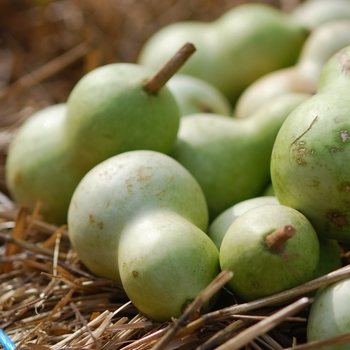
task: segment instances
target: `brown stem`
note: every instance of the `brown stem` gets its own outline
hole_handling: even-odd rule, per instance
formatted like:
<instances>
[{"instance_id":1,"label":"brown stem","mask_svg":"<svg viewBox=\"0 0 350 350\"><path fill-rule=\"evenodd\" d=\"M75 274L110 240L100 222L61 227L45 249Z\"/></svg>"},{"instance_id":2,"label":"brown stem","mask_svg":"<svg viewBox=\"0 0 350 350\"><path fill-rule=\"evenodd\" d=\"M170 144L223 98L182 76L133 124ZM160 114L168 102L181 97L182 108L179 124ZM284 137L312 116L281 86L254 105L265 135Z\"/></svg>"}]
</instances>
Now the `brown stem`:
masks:
<instances>
[{"instance_id":1,"label":"brown stem","mask_svg":"<svg viewBox=\"0 0 350 350\"><path fill-rule=\"evenodd\" d=\"M196 50L195 46L191 43L187 43L153 76L147 80L144 84L144 88L151 94L156 94L167 82L183 65Z\"/></svg>"},{"instance_id":2,"label":"brown stem","mask_svg":"<svg viewBox=\"0 0 350 350\"><path fill-rule=\"evenodd\" d=\"M296 231L296 229L291 225L286 225L282 227L281 227L270 234L266 237L266 243L269 250L276 252L280 252L284 249L284 244L292 237L293 237Z\"/></svg>"}]
</instances>

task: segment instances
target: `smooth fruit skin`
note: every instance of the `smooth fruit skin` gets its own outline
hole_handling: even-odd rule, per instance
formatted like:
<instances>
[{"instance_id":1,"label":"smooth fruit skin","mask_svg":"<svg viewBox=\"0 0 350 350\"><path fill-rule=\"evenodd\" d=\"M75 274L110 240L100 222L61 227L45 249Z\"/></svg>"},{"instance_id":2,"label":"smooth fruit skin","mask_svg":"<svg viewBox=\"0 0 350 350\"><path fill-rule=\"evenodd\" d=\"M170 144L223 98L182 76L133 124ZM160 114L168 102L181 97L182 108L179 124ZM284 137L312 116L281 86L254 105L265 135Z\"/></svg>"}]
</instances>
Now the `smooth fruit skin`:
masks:
<instances>
[{"instance_id":1,"label":"smooth fruit skin","mask_svg":"<svg viewBox=\"0 0 350 350\"><path fill-rule=\"evenodd\" d=\"M271 177L276 196L281 204L289 206L302 212L312 223L320 237L346 242L350 242L350 208L348 204L350 200L350 182L348 176L347 165L350 159L350 143L349 139L350 127L349 110L350 96L347 92L350 85L350 80L346 64L349 60L349 49L344 49L332 57L324 68L320 78L320 86L322 86L314 96L300 105L291 113L283 124L276 138L271 160Z\"/></svg>"},{"instance_id":2,"label":"smooth fruit skin","mask_svg":"<svg viewBox=\"0 0 350 350\"><path fill-rule=\"evenodd\" d=\"M96 166L84 176L73 195L68 214L69 237L73 246L86 266L94 273L100 276L112 279L123 285L131 301L143 312L155 319L162 320L178 317L183 310L184 305L191 300L214 279L219 271L218 251L214 244L205 233L208 225L208 210L202 190L191 174L171 157L155 151L137 150L123 153L110 158Z\"/></svg>"},{"instance_id":3,"label":"smooth fruit skin","mask_svg":"<svg viewBox=\"0 0 350 350\"><path fill-rule=\"evenodd\" d=\"M274 141L280 127L290 112L301 103L311 96L307 94L288 94L271 101L260 109L250 118L241 119L229 118L225 116L210 114L194 114L181 119L178 137L173 149L169 154L191 172L202 188L207 200L211 221L228 208L237 203L247 199L259 196L270 181L270 159Z\"/></svg>"},{"instance_id":4,"label":"smooth fruit skin","mask_svg":"<svg viewBox=\"0 0 350 350\"><path fill-rule=\"evenodd\" d=\"M176 74L168 81L167 86L175 97L179 106L181 115L186 116L191 114L205 112L231 116L232 112L232 107L228 99L217 88L203 80L190 75L180 74Z\"/></svg>"},{"instance_id":5,"label":"smooth fruit skin","mask_svg":"<svg viewBox=\"0 0 350 350\"><path fill-rule=\"evenodd\" d=\"M118 63L99 67L82 77L70 93L67 103L57 107L53 106L38 112L40 116L32 115L20 128L8 151L8 159L5 167L8 186L17 203L28 206L32 211L38 201L43 202L40 211L43 220L56 224L66 224L68 207L73 191L83 176L95 165L112 156L129 150L140 149L149 149L166 153L170 151L176 139L179 126L180 114L177 102L165 85L154 95L145 90L144 83L155 74L153 70L133 64Z\"/></svg>"},{"instance_id":6,"label":"smooth fruit skin","mask_svg":"<svg viewBox=\"0 0 350 350\"><path fill-rule=\"evenodd\" d=\"M32 211L37 203L41 201L40 213L47 221L59 224L66 223L66 211L69 205L71 195L83 175L74 171L74 165L64 139L63 126L67 105L63 103L47 107L35 113L23 123L16 133L9 147L5 166L7 186L13 199L18 203L25 204Z\"/></svg>"},{"instance_id":7,"label":"smooth fruit skin","mask_svg":"<svg viewBox=\"0 0 350 350\"><path fill-rule=\"evenodd\" d=\"M170 58L171 53L186 42L193 42L197 49L196 54L180 69L179 73L191 75L206 81L220 90L233 104L242 90L259 77L269 72L294 64L304 41L309 33L306 28L295 23L283 12L274 7L263 4L244 4L234 7L212 22L184 21L171 24L159 30L148 39L144 45L138 58L138 64L158 69Z\"/></svg>"},{"instance_id":8,"label":"smooth fruit skin","mask_svg":"<svg viewBox=\"0 0 350 350\"><path fill-rule=\"evenodd\" d=\"M273 71L263 76L256 80L245 89L239 97L235 106L234 116L238 118L243 118L248 117L263 104L278 95L291 92L303 92L312 94L316 93L318 81L323 67L326 63L337 51L350 44L350 18L347 20L339 20L328 22L314 29L303 44L297 63L293 66Z\"/></svg>"},{"instance_id":9,"label":"smooth fruit skin","mask_svg":"<svg viewBox=\"0 0 350 350\"><path fill-rule=\"evenodd\" d=\"M169 152L176 138L179 125L180 114L177 102L166 86L153 95L147 92L142 86L146 80L156 74L152 69L129 63L117 63L99 67L83 76L70 93L67 103L68 107L65 129L67 142L75 154L76 160L82 168L88 169L113 155L127 151L139 149L149 149L165 153Z\"/></svg>"},{"instance_id":10,"label":"smooth fruit skin","mask_svg":"<svg viewBox=\"0 0 350 350\"><path fill-rule=\"evenodd\" d=\"M237 218L228 229L223 239L220 249L220 268L233 271L235 277L228 283L232 290L245 300L249 301L268 296L300 285L312 279L319 262L319 241L316 232L306 217L294 209L277 204L258 206L247 211ZM284 250L280 253L270 251L267 247L265 240L267 236L284 225L293 225L296 229L295 235L286 242Z\"/></svg>"},{"instance_id":11,"label":"smooth fruit skin","mask_svg":"<svg viewBox=\"0 0 350 350\"><path fill-rule=\"evenodd\" d=\"M328 339L349 332L350 330L350 311L349 307L350 289L350 279L347 278L322 288L317 291L315 298L311 306L307 324L307 340L308 342ZM345 342L347 343L337 344L322 348L326 350L349 350L350 342Z\"/></svg>"},{"instance_id":12,"label":"smooth fruit skin","mask_svg":"<svg viewBox=\"0 0 350 350\"><path fill-rule=\"evenodd\" d=\"M248 199L238 203L227 209L218 216L209 226L208 231L208 235L214 242L219 250L221 245L222 240L228 229L231 225L238 217L248 210L261 205L270 204L278 204L278 199L274 196L262 196Z\"/></svg>"},{"instance_id":13,"label":"smooth fruit skin","mask_svg":"<svg viewBox=\"0 0 350 350\"><path fill-rule=\"evenodd\" d=\"M118 253L118 261L123 288L134 305L144 313L159 321L166 321L171 317L179 317L195 296L211 282L219 272L218 252L209 237L205 235L203 231L178 214L160 211L155 211L153 215L148 214L134 221L125 231L121 237ZM202 312L210 310L217 296L205 303Z\"/></svg>"}]
</instances>

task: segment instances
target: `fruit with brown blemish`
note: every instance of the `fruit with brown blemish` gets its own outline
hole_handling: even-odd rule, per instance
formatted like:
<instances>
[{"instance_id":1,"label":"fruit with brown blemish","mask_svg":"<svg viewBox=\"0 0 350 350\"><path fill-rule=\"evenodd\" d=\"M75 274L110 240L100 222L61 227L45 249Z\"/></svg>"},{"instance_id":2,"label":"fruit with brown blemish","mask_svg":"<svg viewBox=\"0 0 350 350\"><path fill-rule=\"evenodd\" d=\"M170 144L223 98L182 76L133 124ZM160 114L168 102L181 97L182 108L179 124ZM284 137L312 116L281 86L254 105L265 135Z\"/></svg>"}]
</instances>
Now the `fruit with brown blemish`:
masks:
<instances>
[{"instance_id":1,"label":"fruit with brown blemish","mask_svg":"<svg viewBox=\"0 0 350 350\"><path fill-rule=\"evenodd\" d=\"M112 279L122 285L133 304L142 312L159 321L164 321L181 315L183 308L195 298L219 273L219 265L218 250L206 233L208 222L208 211L205 197L198 183L188 171L171 157L159 152L144 150L136 150L123 153L105 160L90 170L81 181L74 192L70 205L68 215L69 237L82 262L96 275ZM213 303L213 299L206 303L203 310L209 310Z\"/></svg>"},{"instance_id":2,"label":"fruit with brown blemish","mask_svg":"<svg viewBox=\"0 0 350 350\"><path fill-rule=\"evenodd\" d=\"M318 266L320 249L318 237L313 227L304 215L294 209L277 204L268 204L259 206L246 211L233 222L224 236L220 249L220 265L222 269L233 271L234 275L229 285L233 292L246 301L253 300L271 295L300 285L312 279Z\"/></svg>"},{"instance_id":3,"label":"fruit with brown blemish","mask_svg":"<svg viewBox=\"0 0 350 350\"><path fill-rule=\"evenodd\" d=\"M350 120L349 115L350 95L348 91L350 84L350 47L349 45L332 56L323 69L319 81L317 93L311 98L298 106L286 119L280 129L275 141L271 159L271 177L275 194L281 204L289 206L302 212L312 223L320 237L346 242L350 242L350 194L349 190L350 182L347 169L350 159L350 140L347 136L350 132Z\"/></svg>"}]
</instances>

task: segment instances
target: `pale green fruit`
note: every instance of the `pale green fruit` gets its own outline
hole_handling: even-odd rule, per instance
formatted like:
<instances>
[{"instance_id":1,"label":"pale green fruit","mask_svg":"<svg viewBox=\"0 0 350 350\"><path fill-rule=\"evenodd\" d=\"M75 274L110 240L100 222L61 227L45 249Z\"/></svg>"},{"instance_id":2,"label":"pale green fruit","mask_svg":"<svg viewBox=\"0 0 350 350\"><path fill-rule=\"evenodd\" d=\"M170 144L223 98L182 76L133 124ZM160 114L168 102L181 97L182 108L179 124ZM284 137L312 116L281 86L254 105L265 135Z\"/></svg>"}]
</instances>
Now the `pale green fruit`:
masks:
<instances>
[{"instance_id":1,"label":"pale green fruit","mask_svg":"<svg viewBox=\"0 0 350 350\"><path fill-rule=\"evenodd\" d=\"M205 198L199 185L190 173L171 157L155 151L135 150L114 156L97 165L86 174L75 190L69 209L68 218L69 236L72 244L84 264L96 275L109 278L121 283L130 299L140 311L157 320L161 321L180 316L185 306L216 277L219 271L218 258L218 250L205 232L208 225L208 212Z\"/></svg>"},{"instance_id":2,"label":"pale green fruit","mask_svg":"<svg viewBox=\"0 0 350 350\"><path fill-rule=\"evenodd\" d=\"M149 149L165 153L169 152L175 141L179 125L180 113L176 100L166 86L155 94L149 93L144 87L144 82L156 73L152 69L129 63L116 63L99 67L83 76L70 93L67 103L68 107L65 128L67 142L76 154L76 161L87 170L102 161L112 156L126 151L140 149Z\"/></svg>"},{"instance_id":3,"label":"pale green fruit","mask_svg":"<svg viewBox=\"0 0 350 350\"><path fill-rule=\"evenodd\" d=\"M232 107L226 96L221 93L222 92L212 85L204 81L193 76L182 74L176 74L168 81L167 86L174 96L179 106L181 115L184 116L196 113L206 112L207 113L212 113L231 116L232 112Z\"/></svg>"},{"instance_id":4,"label":"pale green fruit","mask_svg":"<svg viewBox=\"0 0 350 350\"><path fill-rule=\"evenodd\" d=\"M319 241L316 232L306 217L296 210L279 204L263 205L250 209L238 217L231 225L224 236L220 249L220 269L233 271L234 277L229 282L230 289L242 298L248 301L268 296L300 285L312 279L319 262ZM267 236L286 225L291 225L296 229L295 234L285 242L281 249L277 251L270 249L267 243Z\"/></svg>"},{"instance_id":5,"label":"pale green fruit","mask_svg":"<svg viewBox=\"0 0 350 350\"><path fill-rule=\"evenodd\" d=\"M97 68L81 78L71 92L67 103L57 107L53 106L29 117L25 124L20 127L8 151L8 157L5 167L8 186L18 204L26 205L31 211L39 200L42 204L40 212L44 221L57 224L65 224L67 220L67 212L70 199L76 186L87 171L100 162L114 155L133 149L149 149L166 153L170 151L176 139L181 115L176 100L169 90L164 86L155 95L145 88L145 81L156 74L153 70L133 64L118 63Z\"/></svg>"},{"instance_id":6,"label":"pale green fruit","mask_svg":"<svg viewBox=\"0 0 350 350\"><path fill-rule=\"evenodd\" d=\"M211 221L226 209L239 202L254 197L259 196L270 181L270 159L274 141L280 127L291 111L301 103L310 98L309 94L286 94L271 101L260 109L250 118L238 119L212 114L194 114L181 119L178 138L170 155L188 169L195 177L203 190L207 200Z\"/></svg>"},{"instance_id":7,"label":"pale green fruit","mask_svg":"<svg viewBox=\"0 0 350 350\"><path fill-rule=\"evenodd\" d=\"M241 215L248 210L261 205L270 204L278 204L277 198L273 196L264 196L262 197L256 197L248 199L238 203L227 209L218 216L216 218L209 226L208 231L208 235L214 242L218 249L220 249L221 243L223 238L231 224Z\"/></svg>"},{"instance_id":8,"label":"pale green fruit","mask_svg":"<svg viewBox=\"0 0 350 350\"><path fill-rule=\"evenodd\" d=\"M342 334L350 332L350 308L349 304L350 292L350 278L347 278L329 285L318 290L310 309L307 324L307 340L308 342L328 339ZM324 350L349 350L350 342L323 347Z\"/></svg>"},{"instance_id":9,"label":"pale green fruit","mask_svg":"<svg viewBox=\"0 0 350 350\"><path fill-rule=\"evenodd\" d=\"M165 321L173 317L178 317L193 300L216 276L219 272L218 257L218 251L209 238L203 231L182 216L170 211L166 212L160 210L140 216L130 223L125 229L121 237L118 252L118 260L122 285L128 296L135 306L144 313L159 321ZM211 310L215 297L205 304L202 312Z\"/></svg>"},{"instance_id":10,"label":"pale green fruit","mask_svg":"<svg viewBox=\"0 0 350 350\"><path fill-rule=\"evenodd\" d=\"M283 124L276 138L271 160L271 177L276 196L281 204L289 206L302 212L312 223L320 237L350 242L350 209L348 205L350 198L350 183L348 177L347 165L350 160L350 145L349 141L350 123L349 114L350 96L347 92L350 86L349 72L348 70L350 46L332 57L325 66L321 74L320 81L325 79L320 90L311 98L298 106L288 117Z\"/></svg>"},{"instance_id":11,"label":"pale green fruit","mask_svg":"<svg viewBox=\"0 0 350 350\"><path fill-rule=\"evenodd\" d=\"M311 29L314 29L321 25L335 20L342 19L350 19L350 4L349 0L306 0L298 4L289 15L289 16L302 25L306 26Z\"/></svg>"},{"instance_id":12,"label":"pale green fruit","mask_svg":"<svg viewBox=\"0 0 350 350\"><path fill-rule=\"evenodd\" d=\"M65 103L50 106L36 112L25 121L17 131L9 146L5 168L7 186L13 199L17 202L26 205L31 211L40 200L41 203L40 214L46 221L57 223L65 223L67 210L71 196L82 175L74 167L65 139L63 124L65 120L66 107Z\"/></svg>"},{"instance_id":13,"label":"pale green fruit","mask_svg":"<svg viewBox=\"0 0 350 350\"><path fill-rule=\"evenodd\" d=\"M171 54L179 45L189 41L194 43L197 48L196 55L180 69L179 73L191 75L206 81L217 88L234 104L238 96L248 85L261 76L274 70L293 65L296 61L303 43L309 33L306 28L297 24L284 13L275 7L264 4L243 4L234 7L212 22L188 21L176 22L162 28L153 34L144 44L138 58L138 64L158 69L168 60Z\"/></svg>"},{"instance_id":14,"label":"pale green fruit","mask_svg":"<svg viewBox=\"0 0 350 350\"><path fill-rule=\"evenodd\" d=\"M294 66L277 70L269 73L256 80L244 90L237 101L235 107L234 116L238 118L243 118L248 117L263 104L278 95L291 92L303 92L312 94L316 93L318 81L323 67L326 63L337 51L350 44L350 17L349 20L339 20L325 23L314 29L304 43L297 62Z\"/></svg>"}]
</instances>

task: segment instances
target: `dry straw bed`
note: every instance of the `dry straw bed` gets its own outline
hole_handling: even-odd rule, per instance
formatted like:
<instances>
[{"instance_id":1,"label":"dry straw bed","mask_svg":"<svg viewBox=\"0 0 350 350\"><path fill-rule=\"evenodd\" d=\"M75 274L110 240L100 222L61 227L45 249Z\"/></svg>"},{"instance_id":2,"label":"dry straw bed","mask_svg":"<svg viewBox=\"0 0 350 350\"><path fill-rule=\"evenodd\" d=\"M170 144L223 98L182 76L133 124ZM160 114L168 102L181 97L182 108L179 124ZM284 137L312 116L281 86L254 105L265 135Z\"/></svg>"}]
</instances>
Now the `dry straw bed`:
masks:
<instances>
[{"instance_id":1,"label":"dry straw bed","mask_svg":"<svg viewBox=\"0 0 350 350\"><path fill-rule=\"evenodd\" d=\"M7 197L3 196L0 214L0 240L4 243L1 247L0 306L0 326L19 349L154 349L260 349L320 349L320 344L295 345L305 342L305 332L307 309L312 301L308 296L310 292L322 286L350 276L350 267L346 266L327 275L295 288L269 297L246 303L237 301L223 288L233 275L225 270L197 297L180 318L166 323L156 323L138 312L129 301L122 289L111 281L91 275L84 267L70 246L65 226L57 227L43 222L36 218L40 210L40 205L30 216L24 207L17 208ZM223 301L211 312L201 315L198 312L202 304L218 291L222 289ZM332 342L350 340L350 335L346 334L339 339L331 339Z\"/></svg>"},{"instance_id":2,"label":"dry straw bed","mask_svg":"<svg viewBox=\"0 0 350 350\"><path fill-rule=\"evenodd\" d=\"M112 281L94 276L83 265L69 243L66 226L56 227L40 220L40 203L32 213L12 202L7 191L4 172L7 148L15 131L22 122L35 111L49 105L65 101L71 89L81 76L97 66L112 62L134 62L143 42L159 28L169 23L184 19L213 20L227 9L247 1L221 0L169 0L163 1L103 0L98 2L91 0L27 0L0 1L0 226L0 331L0 342L8 350L15 344L17 349L175 349L289 349L321 349L321 344L305 344L305 331L308 308L312 300L309 292L329 283L350 276L347 247L343 247L343 268L297 288L263 299L248 303L238 302L224 287L232 275L225 270L200 294L179 319L164 323L156 323L140 313L130 302L122 289ZM203 303L221 288L222 297L216 308L209 313L200 316L198 311ZM295 6L299 1L259 1L279 7ZM337 339L330 339L331 343L344 341L350 338L347 334ZM12 341L5 343L7 335Z\"/></svg>"}]
</instances>

